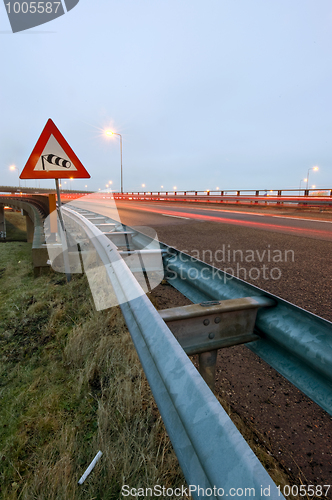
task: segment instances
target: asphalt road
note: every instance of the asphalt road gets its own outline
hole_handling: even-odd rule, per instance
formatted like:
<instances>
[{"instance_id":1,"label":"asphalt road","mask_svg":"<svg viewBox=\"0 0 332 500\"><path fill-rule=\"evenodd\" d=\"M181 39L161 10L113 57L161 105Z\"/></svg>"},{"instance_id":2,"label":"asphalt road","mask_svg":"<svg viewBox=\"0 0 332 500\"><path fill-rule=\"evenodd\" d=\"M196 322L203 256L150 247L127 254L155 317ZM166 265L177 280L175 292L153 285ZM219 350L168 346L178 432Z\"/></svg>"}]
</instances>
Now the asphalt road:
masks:
<instances>
[{"instance_id":1,"label":"asphalt road","mask_svg":"<svg viewBox=\"0 0 332 500\"><path fill-rule=\"evenodd\" d=\"M324 215L314 213L310 215L295 210L290 213L277 214L276 210L270 209L270 213L266 213L266 209L259 209L256 211L246 211L246 207L238 210L204 207L193 207L192 204L170 203L165 203L125 202L118 200L116 204L122 222L129 225L171 225L179 223L205 221L236 225L286 234L298 235L303 237L312 238L328 241L332 241L332 220L323 220Z\"/></svg>"}]
</instances>

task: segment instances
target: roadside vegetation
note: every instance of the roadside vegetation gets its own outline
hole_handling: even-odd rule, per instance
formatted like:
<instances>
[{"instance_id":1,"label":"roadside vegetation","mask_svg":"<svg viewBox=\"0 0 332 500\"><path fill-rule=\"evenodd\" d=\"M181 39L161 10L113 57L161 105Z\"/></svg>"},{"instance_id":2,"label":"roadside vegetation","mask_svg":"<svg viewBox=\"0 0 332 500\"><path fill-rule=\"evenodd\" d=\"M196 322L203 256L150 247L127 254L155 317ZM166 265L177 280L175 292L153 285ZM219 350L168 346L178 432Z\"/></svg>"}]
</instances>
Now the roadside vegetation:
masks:
<instances>
[{"instance_id":1,"label":"roadside vegetation","mask_svg":"<svg viewBox=\"0 0 332 500\"><path fill-rule=\"evenodd\" d=\"M121 494L122 485L138 488L152 487L156 484L173 488L186 484L145 377L119 308L96 312L85 275L74 275L68 284L64 275L51 271L34 279L31 261L31 245L24 242L25 220L19 213L6 213L8 241L0 246L0 500L109 500L124 498ZM287 476L262 443L263 439L238 417L225 401L220 401L278 485L290 483ZM78 485L78 480L99 450L104 454L83 485Z\"/></svg>"},{"instance_id":2,"label":"roadside vegetation","mask_svg":"<svg viewBox=\"0 0 332 500\"><path fill-rule=\"evenodd\" d=\"M52 272L34 279L31 261L31 245L23 242L0 243L0 465L0 498L7 500L30 499L50 500L75 499L119 499L122 484L137 488L158 484L174 487L185 483L126 327L118 307L96 313L85 275L74 275L71 283L66 283L65 276ZM104 455L83 485L76 484L99 449Z\"/></svg>"},{"instance_id":3,"label":"roadside vegetation","mask_svg":"<svg viewBox=\"0 0 332 500\"><path fill-rule=\"evenodd\" d=\"M26 241L26 224L25 217L21 215L21 212L14 211L10 211L6 209L5 211L6 229L6 241Z\"/></svg>"}]
</instances>

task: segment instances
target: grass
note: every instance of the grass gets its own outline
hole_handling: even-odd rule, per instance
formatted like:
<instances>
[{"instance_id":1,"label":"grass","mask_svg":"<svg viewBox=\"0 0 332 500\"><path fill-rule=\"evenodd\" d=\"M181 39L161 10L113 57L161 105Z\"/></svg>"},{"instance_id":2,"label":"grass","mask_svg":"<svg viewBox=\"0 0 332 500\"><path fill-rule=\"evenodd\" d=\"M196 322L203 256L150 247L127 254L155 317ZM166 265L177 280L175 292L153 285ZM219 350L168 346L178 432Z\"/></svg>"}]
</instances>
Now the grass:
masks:
<instances>
[{"instance_id":1,"label":"grass","mask_svg":"<svg viewBox=\"0 0 332 500\"><path fill-rule=\"evenodd\" d=\"M0 321L0 497L7 500L30 499L118 499L123 483L138 488L159 484L175 487L185 483L123 319L119 307L96 313L85 275L74 275L71 283L66 283L64 276L55 273L33 278L30 243L6 243L0 245ZM104 454L94 470L81 487L76 483L99 449Z\"/></svg>"},{"instance_id":2,"label":"grass","mask_svg":"<svg viewBox=\"0 0 332 500\"><path fill-rule=\"evenodd\" d=\"M7 210L5 210L6 232L6 241L27 241L26 224L25 217L19 212L15 212Z\"/></svg>"}]
</instances>

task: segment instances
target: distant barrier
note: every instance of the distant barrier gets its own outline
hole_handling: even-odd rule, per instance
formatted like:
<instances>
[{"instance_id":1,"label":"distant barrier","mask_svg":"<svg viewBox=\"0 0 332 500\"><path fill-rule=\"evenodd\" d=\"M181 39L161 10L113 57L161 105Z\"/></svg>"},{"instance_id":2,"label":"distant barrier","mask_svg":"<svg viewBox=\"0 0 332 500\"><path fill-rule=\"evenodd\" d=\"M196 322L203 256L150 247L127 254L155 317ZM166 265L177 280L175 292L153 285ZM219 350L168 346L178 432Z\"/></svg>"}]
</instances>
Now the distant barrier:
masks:
<instances>
[{"instance_id":1,"label":"distant barrier","mask_svg":"<svg viewBox=\"0 0 332 500\"><path fill-rule=\"evenodd\" d=\"M138 192L112 193L114 199L132 201L163 201L217 203L232 204L258 205L262 206L269 205L278 206L321 207L332 207L332 189L324 189L318 190L310 189L294 190L286 189L284 190L253 190L203 191L178 191L156 192Z\"/></svg>"},{"instance_id":2,"label":"distant barrier","mask_svg":"<svg viewBox=\"0 0 332 500\"><path fill-rule=\"evenodd\" d=\"M162 201L192 202L215 203L264 206L282 207L283 208L296 206L300 208L307 208L314 207L327 208L332 207L332 188L325 188L323 189L288 189L266 190L225 190L211 191L207 190L203 191L162 191L128 192L122 193L103 190L98 192L101 194L110 195L116 200L137 201L151 201L155 202ZM0 186L0 192L10 192L12 196L23 196L54 193L55 189L26 188L20 187ZM61 190L61 197L64 202L78 198L92 193L88 191Z\"/></svg>"},{"instance_id":3,"label":"distant barrier","mask_svg":"<svg viewBox=\"0 0 332 500\"><path fill-rule=\"evenodd\" d=\"M0 197L0 207L8 206L15 209L21 210L22 214L26 216L27 237L27 241L32 244L32 258L35 276L39 275L43 268L49 268L49 265L47 264L48 256L47 250L45 242L44 227L43 222L45 213L42 205L39 204L38 201L34 202L31 200L10 196L12 197Z\"/></svg>"}]
</instances>

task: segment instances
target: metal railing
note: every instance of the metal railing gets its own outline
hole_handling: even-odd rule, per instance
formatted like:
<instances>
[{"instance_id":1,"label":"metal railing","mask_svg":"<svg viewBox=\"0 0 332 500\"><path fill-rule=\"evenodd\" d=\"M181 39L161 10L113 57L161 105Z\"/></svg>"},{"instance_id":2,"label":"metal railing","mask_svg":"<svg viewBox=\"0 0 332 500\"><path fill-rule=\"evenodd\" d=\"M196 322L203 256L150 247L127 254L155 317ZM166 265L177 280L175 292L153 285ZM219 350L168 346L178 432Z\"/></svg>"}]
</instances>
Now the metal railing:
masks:
<instances>
[{"instance_id":1,"label":"metal railing","mask_svg":"<svg viewBox=\"0 0 332 500\"><path fill-rule=\"evenodd\" d=\"M237 299L245 297L264 297L275 301L277 307L260 309L257 314L254 332L258 335L259 340L248 343L247 347L257 354L332 416L332 323L236 277L218 269L185 253L161 243L161 247L164 251L163 256L166 278L169 283L194 303L200 303L204 301ZM147 236L137 233L133 240L137 245L142 247L147 244Z\"/></svg>"},{"instance_id":2,"label":"metal railing","mask_svg":"<svg viewBox=\"0 0 332 500\"><path fill-rule=\"evenodd\" d=\"M219 499L233 491L249 491L259 498L263 498L262 489L268 488L271 498L276 499L282 497L272 480L193 365L122 259L114 243L90 221L81 215L77 209L67 207L62 209L63 217L83 228L89 240L94 246L105 268L116 295L141 362L185 477L188 484L210 491L212 499ZM133 230L132 239L138 249L147 246L147 237ZM193 498L199 499L198 489L190 491ZM75 231L71 237L75 239Z\"/></svg>"},{"instance_id":3,"label":"metal railing","mask_svg":"<svg viewBox=\"0 0 332 500\"><path fill-rule=\"evenodd\" d=\"M0 193L11 193L14 195L20 195L31 194L29 195L38 194L43 194L43 193L47 194L56 192L55 188L28 187L26 186L8 186L2 185L4 186L0 186ZM91 191L85 190L61 189L61 193L65 193L72 194L70 193L87 194L93 192Z\"/></svg>"},{"instance_id":4,"label":"metal railing","mask_svg":"<svg viewBox=\"0 0 332 500\"><path fill-rule=\"evenodd\" d=\"M285 189L281 190L245 190L209 191L178 191L156 192L140 192L112 193L114 199L132 201L174 201L214 203L245 204L252 204L258 206L272 205L277 207L282 206L298 206L302 207L319 206L332 207L332 189L306 189L298 190Z\"/></svg>"},{"instance_id":5,"label":"metal railing","mask_svg":"<svg viewBox=\"0 0 332 500\"><path fill-rule=\"evenodd\" d=\"M332 415L332 323L300 308L282 299L260 289L234 276L228 274L173 248L163 245L161 246L169 252L163 258L169 282L192 302L197 303L208 300L226 300L244 297L265 297L275 300L276 307L258 310L254 332L259 336L259 340L246 344L249 348L263 359L331 415Z\"/></svg>"},{"instance_id":6,"label":"metal railing","mask_svg":"<svg viewBox=\"0 0 332 500\"><path fill-rule=\"evenodd\" d=\"M194 303L214 300L221 301L238 299L248 297L275 301L276 307L259 309L256 320L254 333L259 339L246 345L257 354L332 416L332 323L240 279L165 244L160 243L164 264L165 276L169 283ZM148 245L151 238L127 226L120 226L133 233L131 239L136 248L144 248ZM211 350L214 340L210 339Z\"/></svg>"},{"instance_id":7,"label":"metal railing","mask_svg":"<svg viewBox=\"0 0 332 500\"><path fill-rule=\"evenodd\" d=\"M35 274L38 274L42 268L49 267L47 263L48 258L47 253L47 249L45 244L44 223L44 214L43 206L36 201L26 199L11 197L0 197L0 206L7 206L22 210L25 216L29 217L31 224L32 235L29 234L28 223L27 224L27 240L32 243L32 258Z\"/></svg>"}]
</instances>

